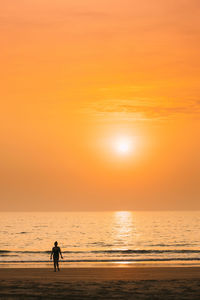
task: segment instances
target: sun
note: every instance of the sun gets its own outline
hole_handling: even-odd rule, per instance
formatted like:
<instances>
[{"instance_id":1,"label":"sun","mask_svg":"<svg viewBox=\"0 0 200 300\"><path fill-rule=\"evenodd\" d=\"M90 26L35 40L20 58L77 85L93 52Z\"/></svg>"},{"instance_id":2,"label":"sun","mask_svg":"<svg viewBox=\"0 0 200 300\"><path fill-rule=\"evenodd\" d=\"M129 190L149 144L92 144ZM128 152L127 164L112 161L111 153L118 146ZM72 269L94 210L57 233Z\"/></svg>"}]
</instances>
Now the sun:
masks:
<instances>
[{"instance_id":1,"label":"sun","mask_svg":"<svg viewBox=\"0 0 200 300\"><path fill-rule=\"evenodd\" d=\"M115 139L113 145L113 149L114 147L115 152L121 155L127 155L132 152L133 148L133 144L131 139L127 137L119 137Z\"/></svg>"}]
</instances>

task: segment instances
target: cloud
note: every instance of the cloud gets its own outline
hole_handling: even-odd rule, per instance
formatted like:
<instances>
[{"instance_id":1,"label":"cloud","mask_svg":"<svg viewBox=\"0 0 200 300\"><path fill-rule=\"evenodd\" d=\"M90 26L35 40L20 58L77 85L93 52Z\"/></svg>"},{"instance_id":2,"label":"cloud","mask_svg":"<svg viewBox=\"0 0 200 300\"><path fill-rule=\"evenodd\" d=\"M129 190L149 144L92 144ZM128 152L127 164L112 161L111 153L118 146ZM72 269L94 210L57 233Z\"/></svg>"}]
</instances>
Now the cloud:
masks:
<instances>
[{"instance_id":1,"label":"cloud","mask_svg":"<svg viewBox=\"0 0 200 300\"><path fill-rule=\"evenodd\" d=\"M170 104L166 103L155 103L157 102L146 98L140 98L132 100L122 100L120 99L101 101L88 104L84 111L97 117L107 119L105 118L115 117L119 119L148 121L151 120L164 120L175 119L181 116L193 116L198 118L200 111L200 100L185 101L181 103Z\"/></svg>"}]
</instances>

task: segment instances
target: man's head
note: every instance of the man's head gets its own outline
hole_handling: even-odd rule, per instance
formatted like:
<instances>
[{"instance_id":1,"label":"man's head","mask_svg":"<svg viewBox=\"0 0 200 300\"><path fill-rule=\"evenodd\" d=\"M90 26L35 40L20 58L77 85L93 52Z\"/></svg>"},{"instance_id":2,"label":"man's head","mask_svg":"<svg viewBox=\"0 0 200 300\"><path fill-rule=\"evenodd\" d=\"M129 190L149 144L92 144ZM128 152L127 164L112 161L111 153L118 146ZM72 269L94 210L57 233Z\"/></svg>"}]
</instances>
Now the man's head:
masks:
<instances>
[{"instance_id":1,"label":"man's head","mask_svg":"<svg viewBox=\"0 0 200 300\"><path fill-rule=\"evenodd\" d=\"M55 241L54 245L57 247L58 243L59 242Z\"/></svg>"}]
</instances>

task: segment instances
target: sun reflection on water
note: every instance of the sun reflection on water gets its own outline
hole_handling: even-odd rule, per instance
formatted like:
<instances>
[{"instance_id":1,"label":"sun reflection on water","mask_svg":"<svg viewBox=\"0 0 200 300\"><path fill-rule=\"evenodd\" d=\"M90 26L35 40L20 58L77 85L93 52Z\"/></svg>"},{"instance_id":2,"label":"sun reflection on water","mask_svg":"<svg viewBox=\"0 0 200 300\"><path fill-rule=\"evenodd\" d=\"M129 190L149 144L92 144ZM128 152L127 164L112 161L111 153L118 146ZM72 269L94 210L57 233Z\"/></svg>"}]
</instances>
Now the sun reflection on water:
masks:
<instances>
[{"instance_id":1,"label":"sun reflection on water","mask_svg":"<svg viewBox=\"0 0 200 300\"><path fill-rule=\"evenodd\" d=\"M134 219L133 212L129 211L117 211L114 213L115 223L114 231L115 237L116 243L117 243L119 247L127 248L133 238L134 226Z\"/></svg>"}]
</instances>

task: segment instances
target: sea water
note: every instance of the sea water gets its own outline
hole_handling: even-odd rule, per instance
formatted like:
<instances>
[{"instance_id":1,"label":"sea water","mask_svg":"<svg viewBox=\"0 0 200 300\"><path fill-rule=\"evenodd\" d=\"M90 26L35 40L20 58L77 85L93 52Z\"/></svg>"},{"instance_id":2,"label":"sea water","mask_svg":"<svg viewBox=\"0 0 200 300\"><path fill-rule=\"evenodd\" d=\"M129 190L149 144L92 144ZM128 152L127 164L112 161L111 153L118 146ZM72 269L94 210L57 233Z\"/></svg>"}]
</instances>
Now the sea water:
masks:
<instances>
[{"instance_id":1,"label":"sea water","mask_svg":"<svg viewBox=\"0 0 200 300\"><path fill-rule=\"evenodd\" d=\"M170 211L160 212L114 211L112 212L5 212L0 213L0 262L1 266L7 266L18 265L22 266L29 264L36 266L39 264L44 266L48 266L51 250L55 241L57 241L63 253L63 265L80 265L84 263L87 265L92 264L101 265L101 263L122 265L133 264L165 263L172 264L176 263L180 265L191 264L199 265L200 261L200 243L199 239L200 225L200 211Z\"/></svg>"}]
</instances>

